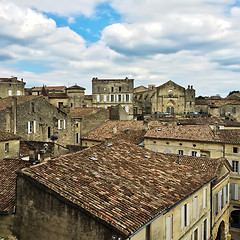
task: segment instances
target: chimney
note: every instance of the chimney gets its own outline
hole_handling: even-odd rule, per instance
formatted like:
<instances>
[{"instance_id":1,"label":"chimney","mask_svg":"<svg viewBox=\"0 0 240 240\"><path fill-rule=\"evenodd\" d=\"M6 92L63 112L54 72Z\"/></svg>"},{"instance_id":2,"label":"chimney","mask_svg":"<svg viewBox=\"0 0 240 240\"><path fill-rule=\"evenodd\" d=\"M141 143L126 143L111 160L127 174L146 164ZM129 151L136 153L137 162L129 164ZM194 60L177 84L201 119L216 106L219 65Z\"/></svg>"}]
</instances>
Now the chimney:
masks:
<instances>
[{"instance_id":1,"label":"chimney","mask_svg":"<svg viewBox=\"0 0 240 240\"><path fill-rule=\"evenodd\" d=\"M110 136L106 136L108 137L105 137L104 145L107 146L111 146L112 144L112 137Z\"/></svg>"},{"instance_id":2,"label":"chimney","mask_svg":"<svg viewBox=\"0 0 240 240\"><path fill-rule=\"evenodd\" d=\"M213 127L213 131L215 135L219 134L219 126L218 122L215 122L214 126Z\"/></svg>"},{"instance_id":3,"label":"chimney","mask_svg":"<svg viewBox=\"0 0 240 240\"><path fill-rule=\"evenodd\" d=\"M13 126L13 133L16 134L17 130L16 132L17 128L16 130L17 122L17 99L16 97L12 97L12 114L13 118L12 116Z\"/></svg>"},{"instance_id":4,"label":"chimney","mask_svg":"<svg viewBox=\"0 0 240 240\"><path fill-rule=\"evenodd\" d=\"M180 156L177 156L176 161L176 163L180 165L181 163Z\"/></svg>"},{"instance_id":5,"label":"chimney","mask_svg":"<svg viewBox=\"0 0 240 240\"><path fill-rule=\"evenodd\" d=\"M117 134L117 127L115 127L117 126L113 127L113 134Z\"/></svg>"}]
</instances>

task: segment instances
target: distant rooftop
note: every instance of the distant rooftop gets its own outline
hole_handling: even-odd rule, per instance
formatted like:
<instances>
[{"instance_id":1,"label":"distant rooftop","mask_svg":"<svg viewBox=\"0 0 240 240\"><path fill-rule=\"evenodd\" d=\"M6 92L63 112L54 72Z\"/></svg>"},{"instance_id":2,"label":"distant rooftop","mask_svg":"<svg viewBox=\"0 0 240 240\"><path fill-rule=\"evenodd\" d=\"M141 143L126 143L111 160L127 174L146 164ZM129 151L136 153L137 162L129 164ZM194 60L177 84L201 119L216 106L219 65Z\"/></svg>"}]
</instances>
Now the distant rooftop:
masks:
<instances>
[{"instance_id":1,"label":"distant rooftop","mask_svg":"<svg viewBox=\"0 0 240 240\"><path fill-rule=\"evenodd\" d=\"M87 107L89 108L83 107L79 107L77 108L71 108L70 111L70 116L73 117L82 117L90 115L95 113L101 110L101 108Z\"/></svg>"}]
</instances>

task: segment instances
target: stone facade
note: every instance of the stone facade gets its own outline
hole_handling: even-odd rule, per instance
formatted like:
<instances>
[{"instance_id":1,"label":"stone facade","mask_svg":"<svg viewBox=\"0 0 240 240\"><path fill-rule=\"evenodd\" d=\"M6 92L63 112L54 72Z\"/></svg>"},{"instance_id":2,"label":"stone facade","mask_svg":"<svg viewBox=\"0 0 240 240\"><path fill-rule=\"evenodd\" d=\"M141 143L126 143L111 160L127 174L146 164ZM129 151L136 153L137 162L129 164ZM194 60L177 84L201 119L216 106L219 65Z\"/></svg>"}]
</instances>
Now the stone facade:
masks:
<instances>
[{"instance_id":1,"label":"stone facade","mask_svg":"<svg viewBox=\"0 0 240 240\"><path fill-rule=\"evenodd\" d=\"M189 85L187 89L186 89L170 80L164 84L157 87L153 85L149 85L148 89L144 91L140 92L136 91L134 95L134 100L135 114L148 114L156 112L161 113L165 113L171 115L181 115L186 114L190 112L194 112L195 100L195 91L192 86Z\"/></svg>"},{"instance_id":2,"label":"stone facade","mask_svg":"<svg viewBox=\"0 0 240 240\"><path fill-rule=\"evenodd\" d=\"M30 141L41 141L45 142L52 141L50 137L57 134L58 138L55 142L62 145L73 144L73 126L71 117L63 111L50 104L44 97L30 96L23 96L21 97L9 97L9 98L0 100L0 106L3 106L0 110L1 129L7 131L14 133L20 136L25 140Z\"/></svg>"},{"instance_id":3,"label":"stone facade","mask_svg":"<svg viewBox=\"0 0 240 240\"><path fill-rule=\"evenodd\" d=\"M21 81L16 78L18 77L12 77L10 78L0 78L0 97L3 98L10 96L21 96L25 94L24 87L26 83L22 81L24 80L22 78Z\"/></svg>"},{"instance_id":4,"label":"stone facade","mask_svg":"<svg viewBox=\"0 0 240 240\"><path fill-rule=\"evenodd\" d=\"M129 115L133 115L133 97L134 79L127 79L129 78L121 79L103 79L93 78L92 81L92 103L93 107L99 107L106 108L120 104L123 108Z\"/></svg>"},{"instance_id":5,"label":"stone facade","mask_svg":"<svg viewBox=\"0 0 240 240\"><path fill-rule=\"evenodd\" d=\"M66 93L69 98L69 101L68 106L72 108L81 107L85 106L84 105L84 96L85 88L83 88L77 85L75 85L68 88L66 88Z\"/></svg>"}]
</instances>

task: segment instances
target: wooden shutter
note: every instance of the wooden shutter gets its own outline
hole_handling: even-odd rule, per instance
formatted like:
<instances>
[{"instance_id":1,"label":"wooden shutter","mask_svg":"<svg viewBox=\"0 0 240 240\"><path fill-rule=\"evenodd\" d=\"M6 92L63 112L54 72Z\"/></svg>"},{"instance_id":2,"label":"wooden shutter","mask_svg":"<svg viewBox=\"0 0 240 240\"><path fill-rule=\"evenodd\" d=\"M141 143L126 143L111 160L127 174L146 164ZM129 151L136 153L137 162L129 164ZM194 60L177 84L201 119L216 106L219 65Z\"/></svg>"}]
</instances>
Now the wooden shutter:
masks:
<instances>
[{"instance_id":1,"label":"wooden shutter","mask_svg":"<svg viewBox=\"0 0 240 240\"><path fill-rule=\"evenodd\" d=\"M213 205L214 209L214 217L216 217L217 204L216 201L216 194L214 197L214 207Z\"/></svg>"},{"instance_id":2,"label":"wooden shutter","mask_svg":"<svg viewBox=\"0 0 240 240\"><path fill-rule=\"evenodd\" d=\"M64 118L63 123L63 129L67 128L66 127L66 122Z\"/></svg>"},{"instance_id":3,"label":"wooden shutter","mask_svg":"<svg viewBox=\"0 0 240 240\"><path fill-rule=\"evenodd\" d=\"M36 121L33 121L33 133L36 133Z\"/></svg>"},{"instance_id":4,"label":"wooden shutter","mask_svg":"<svg viewBox=\"0 0 240 240\"><path fill-rule=\"evenodd\" d=\"M189 213L189 202L187 205L187 217L186 215L187 222L187 226L188 226L190 221L188 220L190 220L189 217L190 216Z\"/></svg>"},{"instance_id":5,"label":"wooden shutter","mask_svg":"<svg viewBox=\"0 0 240 240\"><path fill-rule=\"evenodd\" d=\"M28 134L32 133L31 132L31 122L28 122Z\"/></svg>"},{"instance_id":6,"label":"wooden shutter","mask_svg":"<svg viewBox=\"0 0 240 240\"><path fill-rule=\"evenodd\" d=\"M227 200L229 203L230 197L230 183L228 183L228 193Z\"/></svg>"},{"instance_id":7,"label":"wooden shutter","mask_svg":"<svg viewBox=\"0 0 240 240\"><path fill-rule=\"evenodd\" d=\"M207 188L203 189L203 208L206 208L206 194L207 196L206 192L207 194L207 189L205 189Z\"/></svg>"},{"instance_id":8,"label":"wooden shutter","mask_svg":"<svg viewBox=\"0 0 240 240\"><path fill-rule=\"evenodd\" d=\"M239 188L239 185L237 184L235 184L235 200L238 200L240 198L238 197L239 193L238 194L239 190L238 192Z\"/></svg>"},{"instance_id":9,"label":"wooden shutter","mask_svg":"<svg viewBox=\"0 0 240 240\"><path fill-rule=\"evenodd\" d=\"M61 120L58 120L58 129L61 129Z\"/></svg>"},{"instance_id":10,"label":"wooden shutter","mask_svg":"<svg viewBox=\"0 0 240 240\"><path fill-rule=\"evenodd\" d=\"M223 206L227 205L226 204L226 186L224 186L223 189Z\"/></svg>"},{"instance_id":11,"label":"wooden shutter","mask_svg":"<svg viewBox=\"0 0 240 240\"><path fill-rule=\"evenodd\" d=\"M181 228L182 230L185 226L184 219L185 213L184 208L184 204L181 208Z\"/></svg>"},{"instance_id":12,"label":"wooden shutter","mask_svg":"<svg viewBox=\"0 0 240 240\"><path fill-rule=\"evenodd\" d=\"M171 215L167 217L166 220L166 240L170 240L172 239L172 235L173 229L172 231L173 224L172 219L173 221L173 216Z\"/></svg>"},{"instance_id":13,"label":"wooden shutter","mask_svg":"<svg viewBox=\"0 0 240 240\"><path fill-rule=\"evenodd\" d=\"M221 210L221 199L222 191L221 189L218 193L218 212L222 211Z\"/></svg>"}]
</instances>

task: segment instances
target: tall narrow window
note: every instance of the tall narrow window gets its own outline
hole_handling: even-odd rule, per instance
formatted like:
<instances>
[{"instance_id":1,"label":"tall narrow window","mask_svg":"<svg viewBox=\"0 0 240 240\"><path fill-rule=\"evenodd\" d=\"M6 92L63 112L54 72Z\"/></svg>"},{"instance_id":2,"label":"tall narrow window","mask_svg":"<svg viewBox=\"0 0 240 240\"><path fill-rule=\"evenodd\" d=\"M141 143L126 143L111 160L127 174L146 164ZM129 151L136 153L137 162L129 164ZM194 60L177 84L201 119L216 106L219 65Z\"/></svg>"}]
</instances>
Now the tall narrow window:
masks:
<instances>
[{"instance_id":1,"label":"tall narrow window","mask_svg":"<svg viewBox=\"0 0 240 240\"><path fill-rule=\"evenodd\" d=\"M126 97L126 102L130 102L129 101L130 97L129 99L129 94L127 94Z\"/></svg>"},{"instance_id":2,"label":"tall narrow window","mask_svg":"<svg viewBox=\"0 0 240 240\"><path fill-rule=\"evenodd\" d=\"M191 153L192 156L197 156L197 152L196 151L192 151L192 155Z\"/></svg>"},{"instance_id":3,"label":"tall narrow window","mask_svg":"<svg viewBox=\"0 0 240 240\"><path fill-rule=\"evenodd\" d=\"M239 195L238 197L239 193L238 194L239 190L239 185L234 183L232 183L231 186L231 199L234 200L238 200L239 199Z\"/></svg>"},{"instance_id":4,"label":"tall narrow window","mask_svg":"<svg viewBox=\"0 0 240 240\"><path fill-rule=\"evenodd\" d=\"M184 155L184 151L182 150L178 150L178 154L180 155Z\"/></svg>"},{"instance_id":5,"label":"tall narrow window","mask_svg":"<svg viewBox=\"0 0 240 240\"><path fill-rule=\"evenodd\" d=\"M17 96L20 96L21 95L21 91L19 90L17 90Z\"/></svg>"},{"instance_id":6,"label":"tall narrow window","mask_svg":"<svg viewBox=\"0 0 240 240\"><path fill-rule=\"evenodd\" d=\"M11 96L12 96L12 90L8 90L8 95Z\"/></svg>"},{"instance_id":7,"label":"tall narrow window","mask_svg":"<svg viewBox=\"0 0 240 240\"><path fill-rule=\"evenodd\" d=\"M97 102L100 102L100 95L95 96L97 97Z\"/></svg>"},{"instance_id":8,"label":"tall narrow window","mask_svg":"<svg viewBox=\"0 0 240 240\"><path fill-rule=\"evenodd\" d=\"M122 90L122 87L119 87L119 92L123 91Z\"/></svg>"},{"instance_id":9,"label":"tall narrow window","mask_svg":"<svg viewBox=\"0 0 240 240\"><path fill-rule=\"evenodd\" d=\"M118 102L121 102L122 100L122 96L120 95L118 95Z\"/></svg>"},{"instance_id":10,"label":"tall narrow window","mask_svg":"<svg viewBox=\"0 0 240 240\"><path fill-rule=\"evenodd\" d=\"M129 106L126 106L125 109L126 112L129 113Z\"/></svg>"},{"instance_id":11,"label":"tall narrow window","mask_svg":"<svg viewBox=\"0 0 240 240\"><path fill-rule=\"evenodd\" d=\"M203 221L202 228L203 228L202 231L202 238L203 240L207 240L208 238L208 219L206 219Z\"/></svg>"},{"instance_id":12,"label":"tall narrow window","mask_svg":"<svg viewBox=\"0 0 240 240\"><path fill-rule=\"evenodd\" d=\"M48 127L48 138L52 137L51 136L51 127Z\"/></svg>"},{"instance_id":13,"label":"tall narrow window","mask_svg":"<svg viewBox=\"0 0 240 240\"><path fill-rule=\"evenodd\" d=\"M108 101L107 100L107 95L104 95L104 102Z\"/></svg>"},{"instance_id":14,"label":"tall narrow window","mask_svg":"<svg viewBox=\"0 0 240 240\"><path fill-rule=\"evenodd\" d=\"M181 209L181 229L182 229L187 226L188 226L189 222L189 204L186 204L182 206Z\"/></svg>"},{"instance_id":15,"label":"tall narrow window","mask_svg":"<svg viewBox=\"0 0 240 240\"><path fill-rule=\"evenodd\" d=\"M193 199L193 217L194 219L197 218L198 212L198 198L196 195Z\"/></svg>"},{"instance_id":16,"label":"tall narrow window","mask_svg":"<svg viewBox=\"0 0 240 240\"><path fill-rule=\"evenodd\" d=\"M203 208L206 208L207 204L207 190L205 187L203 190Z\"/></svg>"},{"instance_id":17,"label":"tall narrow window","mask_svg":"<svg viewBox=\"0 0 240 240\"><path fill-rule=\"evenodd\" d=\"M114 87L111 87L111 92L114 92Z\"/></svg>"},{"instance_id":18,"label":"tall narrow window","mask_svg":"<svg viewBox=\"0 0 240 240\"><path fill-rule=\"evenodd\" d=\"M111 102L114 102L114 95L111 95Z\"/></svg>"},{"instance_id":19,"label":"tall narrow window","mask_svg":"<svg viewBox=\"0 0 240 240\"><path fill-rule=\"evenodd\" d=\"M9 152L9 143L5 143L5 153Z\"/></svg>"},{"instance_id":20,"label":"tall narrow window","mask_svg":"<svg viewBox=\"0 0 240 240\"><path fill-rule=\"evenodd\" d=\"M220 212L222 207L222 202L221 204L222 200L222 191L221 189L218 193L218 212Z\"/></svg>"},{"instance_id":21,"label":"tall narrow window","mask_svg":"<svg viewBox=\"0 0 240 240\"><path fill-rule=\"evenodd\" d=\"M233 172L237 172L238 174L239 170L239 161L232 161Z\"/></svg>"},{"instance_id":22,"label":"tall narrow window","mask_svg":"<svg viewBox=\"0 0 240 240\"><path fill-rule=\"evenodd\" d=\"M199 232L198 228L194 230L192 240L199 240Z\"/></svg>"}]
</instances>

